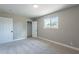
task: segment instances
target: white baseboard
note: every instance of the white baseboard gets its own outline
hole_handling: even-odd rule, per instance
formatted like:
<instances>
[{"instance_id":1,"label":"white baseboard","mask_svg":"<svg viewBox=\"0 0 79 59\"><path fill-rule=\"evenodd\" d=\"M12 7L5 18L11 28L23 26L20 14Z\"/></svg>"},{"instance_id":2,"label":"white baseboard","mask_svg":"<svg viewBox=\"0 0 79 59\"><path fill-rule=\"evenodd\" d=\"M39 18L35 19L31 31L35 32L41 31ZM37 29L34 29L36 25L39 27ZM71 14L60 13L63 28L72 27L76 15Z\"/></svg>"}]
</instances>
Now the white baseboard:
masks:
<instances>
[{"instance_id":1,"label":"white baseboard","mask_svg":"<svg viewBox=\"0 0 79 59\"><path fill-rule=\"evenodd\" d=\"M65 47L70 48L74 50L79 51L79 48L74 47L69 45L58 42L47 39L42 37L37 37L40 39L48 41L55 44L60 45Z\"/></svg>"},{"instance_id":2,"label":"white baseboard","mask_svg":"<svg viewBox=\"0 0 79 59\"><path fill-rule=\"evenodd\" d=\"M27 38L17 38L19 39L15 39L12 41L22 40Z\"/></svg>"},{"instance_id":3,"label":"white baseboard","mask_svg":"<svg viewBox=\"0 0 79 59\"><path fill-rule=\"evenodd\" d=\"M18 39L13 39L16 40L21 40L26 38L20 38Z\"/></svg>"},{"instance_id":4,"label":"white baseboard","mask_svg":"<svg viewBox=\"0 0 79 59\"><path fill-rule=\"evenodd\" d=\"M0 43L1 44L3 44L16 41L25 39L27 38L20 38L18 39L14 39L8 42L2 43Z\"/></svg>"}]
</instances>

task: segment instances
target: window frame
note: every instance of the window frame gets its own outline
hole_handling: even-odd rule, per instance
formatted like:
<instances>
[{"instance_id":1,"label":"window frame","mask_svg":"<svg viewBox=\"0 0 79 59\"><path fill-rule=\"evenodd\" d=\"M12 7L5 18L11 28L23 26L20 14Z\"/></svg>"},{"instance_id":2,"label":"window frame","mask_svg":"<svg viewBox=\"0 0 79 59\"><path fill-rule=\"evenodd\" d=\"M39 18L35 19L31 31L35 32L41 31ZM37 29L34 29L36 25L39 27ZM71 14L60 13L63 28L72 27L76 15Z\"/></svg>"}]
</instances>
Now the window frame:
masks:
<instances>
[{"instance_id":1,"label":"window frame","mask_svg":"<svg viewBox=\"0 0 79 59\"><path fill-rule=\"evenodd\" d=\"M58 27L59 21L59 17L57 16L53 16L51 17L45 18L44 21L44 28L49 28L58 29L59 25ZM46 19L48 21L49 25L48 27L46 24ZM53 25L52 26L52 24L53 24Z\"/></svg>"}]
</instances>

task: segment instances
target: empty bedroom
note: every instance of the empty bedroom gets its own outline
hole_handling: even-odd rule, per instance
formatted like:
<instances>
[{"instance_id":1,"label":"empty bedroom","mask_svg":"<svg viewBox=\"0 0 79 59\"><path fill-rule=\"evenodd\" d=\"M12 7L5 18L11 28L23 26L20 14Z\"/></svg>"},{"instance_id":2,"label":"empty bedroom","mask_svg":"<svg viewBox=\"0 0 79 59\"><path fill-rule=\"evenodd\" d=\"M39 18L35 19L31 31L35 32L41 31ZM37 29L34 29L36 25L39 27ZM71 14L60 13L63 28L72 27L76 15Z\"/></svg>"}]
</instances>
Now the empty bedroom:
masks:
<instances>
[{"instance_id":1,"label":"empty bedroom","mask_svg":"<svg viewBox=\"0 0 79 59\"><path fill-rule=\"evenodd\" d=\"M79 52L79 5L77 4L0 4L0 54L78 54Z\"/></svg>"}]
</instances>

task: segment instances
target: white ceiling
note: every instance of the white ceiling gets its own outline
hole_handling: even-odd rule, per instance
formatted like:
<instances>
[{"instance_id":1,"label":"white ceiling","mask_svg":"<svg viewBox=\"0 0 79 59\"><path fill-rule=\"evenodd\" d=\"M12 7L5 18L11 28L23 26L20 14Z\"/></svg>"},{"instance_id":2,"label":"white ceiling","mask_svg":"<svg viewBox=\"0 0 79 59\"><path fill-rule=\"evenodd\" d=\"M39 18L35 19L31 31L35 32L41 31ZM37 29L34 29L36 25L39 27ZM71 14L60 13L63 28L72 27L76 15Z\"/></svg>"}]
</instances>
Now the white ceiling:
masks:
<instances>
[{"instance_id":1,"label":"white ceiling","mask_svg":"<svg viewBox=\"0 0 79 59\"><path fill-rule=\"evenodd\" d=\"M0 12L4 12L11 13L19 15L26 16L32 18L33 17L37 17L45 15L50 13L53 12L64 9L64 8L68 8L76 5L63 4L38 4L39 7L38 8L34 8L33 5L34 4L1 4L0 7Z\"/></svg>"}]
</instances>

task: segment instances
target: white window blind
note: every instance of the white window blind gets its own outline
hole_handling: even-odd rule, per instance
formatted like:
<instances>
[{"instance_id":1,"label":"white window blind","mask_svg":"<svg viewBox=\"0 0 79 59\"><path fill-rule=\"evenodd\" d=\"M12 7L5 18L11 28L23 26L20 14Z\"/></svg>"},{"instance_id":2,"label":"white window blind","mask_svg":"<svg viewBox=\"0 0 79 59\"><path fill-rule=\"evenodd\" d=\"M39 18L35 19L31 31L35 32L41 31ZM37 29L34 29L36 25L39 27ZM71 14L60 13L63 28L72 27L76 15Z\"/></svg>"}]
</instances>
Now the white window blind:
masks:
<instances>
[{"instance_id":1,"label":"white window blind","mask_svg":"<svg viewBox=\"0 0 79 59\"><path fill-rule=\"evenodd\" d=\"M44 19L44 28L58 28L58 16L54 16Z\"/></svg>"}]
</instances>

